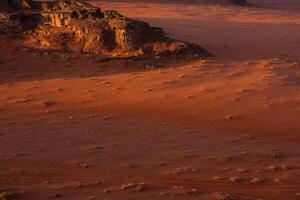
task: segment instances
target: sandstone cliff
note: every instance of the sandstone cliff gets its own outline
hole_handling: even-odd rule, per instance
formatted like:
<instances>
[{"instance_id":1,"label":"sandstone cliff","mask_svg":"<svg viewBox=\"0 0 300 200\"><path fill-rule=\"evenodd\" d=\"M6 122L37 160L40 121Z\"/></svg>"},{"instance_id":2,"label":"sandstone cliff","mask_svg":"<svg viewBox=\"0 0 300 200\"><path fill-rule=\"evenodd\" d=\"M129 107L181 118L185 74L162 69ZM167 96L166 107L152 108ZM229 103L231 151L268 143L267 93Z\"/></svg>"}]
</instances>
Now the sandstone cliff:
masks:
<instances>
[{"instance_id":1,"label":"sandstone cliff","mask_svg":"<svg viewBox=\"0 0 300 200\"><path fill-rule=\"evenodd\" d=\"M197 45L192 44L167 37L162 28L151 27L148 23L127 18L112 10L102 10L87 3L80 1L72 0L46 1L22 0L4 0L0 2L0 33L9 35L19 36L25 39L24 44L31 47L61 51L102 54L107 56L122 55L132 56L147 55L193 54L205 57L211 55L206 51Z\"/></svg>"}]
</instances>

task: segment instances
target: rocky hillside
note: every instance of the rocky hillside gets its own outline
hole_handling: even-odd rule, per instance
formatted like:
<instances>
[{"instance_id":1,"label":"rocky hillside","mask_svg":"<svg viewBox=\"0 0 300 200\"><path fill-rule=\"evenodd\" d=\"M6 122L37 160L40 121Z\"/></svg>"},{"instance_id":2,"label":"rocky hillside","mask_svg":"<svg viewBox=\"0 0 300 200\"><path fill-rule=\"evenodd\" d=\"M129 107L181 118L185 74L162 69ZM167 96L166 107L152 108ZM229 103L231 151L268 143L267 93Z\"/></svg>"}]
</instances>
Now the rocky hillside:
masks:
<instances>
[{"instance_id":1,"label":"rocky hillside","mask_svg":"<svg viewBox=\"0 0 300 200\"><path fill-rule=\"evenodd\" d=\"M196 45L172 39L166 36L162 28L151 27L148 23L127 18L112 10L102 10L87 3L80 1L72 0L46 1L22 0L2 0L0 3L0 33L12 36L19 36L24 38L24 44L31 47L53 50L86 53L92 53L110 56L120 55L125 56L154 55L185 54L190 54L204 57L211 55L202 48Z\"/></svg>"}]
</instances>

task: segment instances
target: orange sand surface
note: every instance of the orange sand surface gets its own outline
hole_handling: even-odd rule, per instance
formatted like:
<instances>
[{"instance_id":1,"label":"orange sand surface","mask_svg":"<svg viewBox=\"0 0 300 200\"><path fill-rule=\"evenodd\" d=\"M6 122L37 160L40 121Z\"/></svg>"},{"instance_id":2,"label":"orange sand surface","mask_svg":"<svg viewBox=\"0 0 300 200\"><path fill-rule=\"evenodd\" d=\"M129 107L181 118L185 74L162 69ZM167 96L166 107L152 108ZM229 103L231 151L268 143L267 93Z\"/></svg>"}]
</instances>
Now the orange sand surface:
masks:
<instances>
[{"instance_id":1,"label":"orange sand surface","mask_svg":"<svg viewBox=\"0 0 300 200\"><path fill-rule=\"evenodd\" d=\"M71 56L65 55L49 56L45 53L37 54L25 48L19 48L20 41L0 38L0 191L12 192L11 199L99 199L116 200L147 199L174 199L209 200L218 199L218 194L228 194L238 199L289 200L300 199L300 69L300 2L296 0L253 0L254 7L228 7L162 2L138 3L134 1L113 0L109 1L91 1L95 5L107 9L115 9L125 16L146 21L153 26L163 27L169 36L198 44L213 53L215 57L204 60L178 60L171 58L156 58L148 61L112 60L105 62L94 62L89 56ZM144 66L156 63L164 66L158 69L148 69Z\"/></svg>"}]
</instances>

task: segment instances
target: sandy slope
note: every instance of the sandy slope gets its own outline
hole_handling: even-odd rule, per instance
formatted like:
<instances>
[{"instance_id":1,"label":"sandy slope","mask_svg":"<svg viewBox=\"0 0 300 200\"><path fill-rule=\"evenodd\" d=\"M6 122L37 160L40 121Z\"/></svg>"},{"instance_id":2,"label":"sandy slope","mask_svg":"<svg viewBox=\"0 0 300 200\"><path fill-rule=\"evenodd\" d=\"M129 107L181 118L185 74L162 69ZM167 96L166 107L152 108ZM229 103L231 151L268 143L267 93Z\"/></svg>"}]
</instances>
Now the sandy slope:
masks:
<instances>
[{"instance_id":1,"label":"sandy slope","mask_svg":"<svg viewBox=\"0 0 300 200\"><path fill-rule=\"evenodd\" d=\"M237 196L241 199L298 199L300 190L299 164L300 98L299 87L300 73L299 69L300 13L296 8L290 9L290 5L296 1L271 1L264 0L259 8L209 7L194 5L156 4L135 4L115 2L93 2L105 8L113 8L128 16L149 21L153 25L165 27L169 35L200 44L217 56L206 61L196 60L183 61L160 59L149 61L136 61L114 60L106 63L92 62L92 57L64 57L60 55L37 55L29 49L15 49L19 42L0 39L0 157L0 189L15 193L12 199L202 199L216 199L215 191ZM150 70L143 67L153 63L163 63L165 67L158 70ZM121 185L130 183L147 183L128 189L121 189Z\"/></svg>"}]
</instances>

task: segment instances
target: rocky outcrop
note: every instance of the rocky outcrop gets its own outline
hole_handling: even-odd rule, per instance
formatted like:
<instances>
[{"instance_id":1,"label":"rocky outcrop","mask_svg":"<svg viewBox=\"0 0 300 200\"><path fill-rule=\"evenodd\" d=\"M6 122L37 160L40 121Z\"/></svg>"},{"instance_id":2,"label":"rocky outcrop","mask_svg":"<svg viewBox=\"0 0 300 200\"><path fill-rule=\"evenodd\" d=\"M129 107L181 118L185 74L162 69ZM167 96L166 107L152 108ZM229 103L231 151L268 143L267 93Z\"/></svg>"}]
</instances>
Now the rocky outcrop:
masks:
<instances>
[{"instance_id":1,"label":"rocky outcrop","mask_svg":"<svg viewBox=\"0 0 300 200\"><path fill-rule=\"evenodd\" d=\"M127 18L112 10L106 11L81 1L71 0L48 1L20 0L2 0L0 3L0 32L4 34L17 34L25 38L25 44L32 47L64 51L101 54L111 56L120 55L135 56L144 55L195 54L201 56L209 56L210 54L199 46L185 42L172 39L166 36L162 28L151 27L148 23Z\"/></svg>"}]
</instances>

